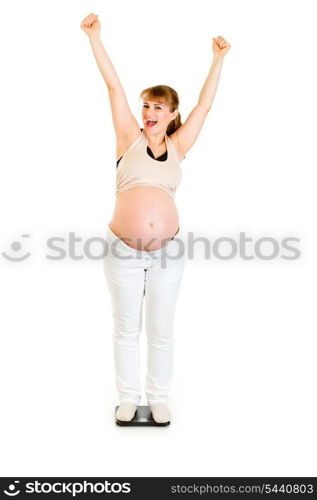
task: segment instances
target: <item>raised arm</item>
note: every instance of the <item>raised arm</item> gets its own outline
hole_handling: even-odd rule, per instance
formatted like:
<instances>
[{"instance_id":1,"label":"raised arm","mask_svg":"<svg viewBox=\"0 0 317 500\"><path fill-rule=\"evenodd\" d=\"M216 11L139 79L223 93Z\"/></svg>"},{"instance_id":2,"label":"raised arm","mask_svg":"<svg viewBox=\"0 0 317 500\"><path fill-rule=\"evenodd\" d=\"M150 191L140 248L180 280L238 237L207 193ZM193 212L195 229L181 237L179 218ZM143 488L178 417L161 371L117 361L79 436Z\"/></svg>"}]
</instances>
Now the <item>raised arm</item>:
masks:
<instances>
[{"instance_id":1,"label":"raised arm","mask_svg":"<svg viewBox=\"0 0 317 500\"><path fill-rule=\"evenodd\" d=\"M84 18L80 26L88 36L98 67L105 82L108 89L111 107L113 122L117 138L117 147L120 149L124 144L129 143L130 138L141 132L137 121L131 112L125 93L115 69L102 43L100 36L101 27L97 15L92 13Z\"/></svg>"},{"instance_id":2,"label":"raised arm","mask_svg":"<svg viewBox=\"0 0 317 500\"><path fill-rule=\"evenodd\" d=\"M193 109L184 123L171 137L175 136L180 156L183 157L194 144L201 130L203 124L210 109L216 93L220 76L223 60L225 55L231 47L227 41L222 37L218 35L217 39L213 39L213 47L214 57L208 75L199 95L198 103Z\"/></svg>"}]
</instances>

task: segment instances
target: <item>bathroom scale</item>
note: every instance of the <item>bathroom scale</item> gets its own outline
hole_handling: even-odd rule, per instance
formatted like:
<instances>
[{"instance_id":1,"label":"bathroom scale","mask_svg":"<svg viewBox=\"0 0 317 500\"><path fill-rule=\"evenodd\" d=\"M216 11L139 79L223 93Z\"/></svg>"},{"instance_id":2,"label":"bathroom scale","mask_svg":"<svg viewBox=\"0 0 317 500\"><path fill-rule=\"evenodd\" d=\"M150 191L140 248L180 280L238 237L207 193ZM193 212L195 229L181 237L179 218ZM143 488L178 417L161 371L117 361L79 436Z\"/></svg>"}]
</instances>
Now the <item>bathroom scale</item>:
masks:
<instances>
[{"instance_id":1,"label":"bathroom scale","mask_svg":"<svg viewBox=\"0 0 317 500\"><path fill-rule=\"evenodd\" d=\"M135 415L131 421L120 421L115 416L116 424L122 426L166 426L170 424L170 421L163 423L158 423L154 421L151 410L149 406L138 406L136 410ZM117 410L120 406L115 406L115 415Z\"/></svg>"}]
</instances>

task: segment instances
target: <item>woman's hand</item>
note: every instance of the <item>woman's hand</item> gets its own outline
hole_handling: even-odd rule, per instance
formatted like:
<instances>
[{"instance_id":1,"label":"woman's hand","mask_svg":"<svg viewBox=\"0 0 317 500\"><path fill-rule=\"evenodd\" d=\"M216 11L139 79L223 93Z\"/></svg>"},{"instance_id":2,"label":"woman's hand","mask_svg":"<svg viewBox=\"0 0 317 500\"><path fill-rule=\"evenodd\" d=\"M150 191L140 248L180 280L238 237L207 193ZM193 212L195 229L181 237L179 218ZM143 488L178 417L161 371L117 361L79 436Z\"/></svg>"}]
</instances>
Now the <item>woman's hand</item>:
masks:
<instances>
[{"instance_id":1,"label":"woman's hand","mask_svg":"<svg viewBox=\"0 0 317 500\"><path fill-rule=\"evenodd\" d=\"M212 49L214 53L215 57L216 55L219 56L224 57L226 53L230 50L231 46L230 45L223 37L219 36L215 39L216 38L211 39L213 40L213 45Z\"/></svg>"},{"instance_id":2,"label":"woman's hand","mask_svg":"<svg viewBox=\"0 0 317 500\"><path fill-rule=\"evenodd\" d=\"M80 26L83 30L89 37L92 35L99 34L101 29L101 26L98 19L98 15L91 13L83 19Z\"/></svg>"}]
</instances>

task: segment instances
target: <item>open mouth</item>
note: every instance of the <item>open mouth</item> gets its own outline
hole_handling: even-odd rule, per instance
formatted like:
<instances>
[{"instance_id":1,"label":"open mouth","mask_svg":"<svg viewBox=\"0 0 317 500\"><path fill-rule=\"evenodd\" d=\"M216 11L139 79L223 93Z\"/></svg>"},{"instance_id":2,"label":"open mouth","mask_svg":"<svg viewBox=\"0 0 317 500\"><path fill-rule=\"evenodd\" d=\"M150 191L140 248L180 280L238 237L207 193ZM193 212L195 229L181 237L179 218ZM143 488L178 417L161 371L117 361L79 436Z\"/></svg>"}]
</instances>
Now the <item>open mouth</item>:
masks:
<instances>
[{"instance_id":1,"label":"open mouth","mask_svg":"<svg viewBox=\"0 0 317 500\"><path fill-rule=\"evenodd\" d=\"M155 120L146 120L146 125L149 129L150 128L156 125L157 121Z\"/></svg>"}]
</instances>

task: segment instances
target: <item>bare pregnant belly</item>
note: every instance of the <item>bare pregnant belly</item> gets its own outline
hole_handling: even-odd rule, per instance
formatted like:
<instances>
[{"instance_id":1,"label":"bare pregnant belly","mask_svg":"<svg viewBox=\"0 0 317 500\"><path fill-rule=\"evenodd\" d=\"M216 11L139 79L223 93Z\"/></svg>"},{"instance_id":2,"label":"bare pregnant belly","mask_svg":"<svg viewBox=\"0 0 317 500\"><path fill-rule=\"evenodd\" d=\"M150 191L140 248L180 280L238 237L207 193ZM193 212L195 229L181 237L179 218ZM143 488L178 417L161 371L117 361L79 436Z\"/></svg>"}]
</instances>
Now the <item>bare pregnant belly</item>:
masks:
<instances>
[{"instance_id":1,"label":"bare pregnant belly","mask_svg":"<svg viewBox=\"0 0 317 500\"><path fill-rule=\"evenodd\" d=\"M139 186L124 191L117 196L114 212L109 226L111 230L128 245L136 249L149 251L158 249L162 247L175 236L179 228L179 215L175 203L165 191L159 188L144 186Z\"/></svg>"}]
</instances>

